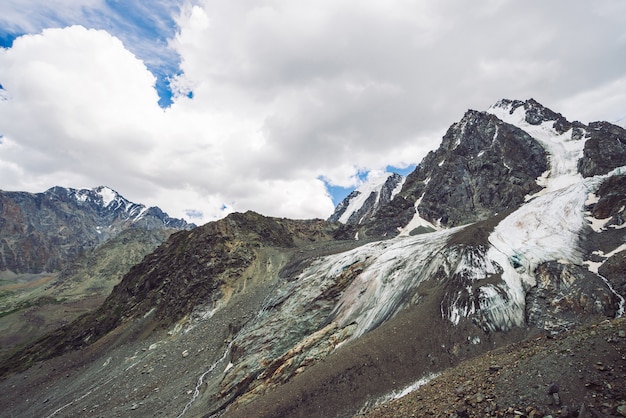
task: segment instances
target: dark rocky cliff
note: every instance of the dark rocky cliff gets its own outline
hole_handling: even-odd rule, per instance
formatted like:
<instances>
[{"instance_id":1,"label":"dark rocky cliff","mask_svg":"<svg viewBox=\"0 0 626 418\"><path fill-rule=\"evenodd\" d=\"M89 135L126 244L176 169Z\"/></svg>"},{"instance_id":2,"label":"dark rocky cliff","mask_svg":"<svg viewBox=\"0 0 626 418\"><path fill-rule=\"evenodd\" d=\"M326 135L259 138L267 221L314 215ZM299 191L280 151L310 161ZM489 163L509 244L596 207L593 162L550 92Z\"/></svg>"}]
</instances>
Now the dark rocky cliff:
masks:
<instances>
[{"instance_id":1,"label":"dark rocky cliff","mask_svg":"<svg viewBox=\"0 0 626 418\"><path fill-rule=\"evenodd\" d=\"M503 122L493 115L476 111L468 111L459 122L452 125L443 138L441 146L435 151L430 152L407 178L399 195L370 220L366 228L369 235L396 235L398 229L407 225L416 213L415 204L419 201L417 209L421 217L434 224L449 227L465 224L489 217L499 212L514 209L523 203L525 196L540 189L535 180L548 168L546 153L538 142L521 129Z\"/></svg>"}]
</instances>

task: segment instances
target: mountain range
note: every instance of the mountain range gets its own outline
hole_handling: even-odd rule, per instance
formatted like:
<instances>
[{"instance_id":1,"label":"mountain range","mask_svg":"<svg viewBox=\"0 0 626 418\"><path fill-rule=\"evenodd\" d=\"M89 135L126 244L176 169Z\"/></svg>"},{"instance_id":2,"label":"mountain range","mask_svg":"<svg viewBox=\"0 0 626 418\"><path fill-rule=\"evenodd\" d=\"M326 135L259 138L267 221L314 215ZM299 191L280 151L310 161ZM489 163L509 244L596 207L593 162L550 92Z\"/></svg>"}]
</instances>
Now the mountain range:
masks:
<instances>
[{"instance_id":1,"label":"mountain range","mask_svg":"<svg viewBox=\"0 0 626 418\"><path fill-rule=\"evenodd\" d=\"M0 271L9 271L15 273L36 273L57 271L62 269L81 253L94 248L129 228L150 229L190 229L196 225L188 225L183 219L173 219L156 207L147 207L129 201L108 187L101 186L93 189L77 189L54 187L42 193L10 192L0 190Z\"/></svg>"},{"instance_id":2,"label":"mountain range","mask_svg":"<svg viewBox=\"0 0 626 418\"><path fill-rule=\"evenodd\" d=\"M626 406L626 324L623 320L626 290L626 130L606 122L574 123L533 100L501 100L486 111L469 111L445 133L439 148L429 153L409 176L390 175L364 185L343 200L329 220L294 220L266 217L253 212L231 214L224 219L174 234L130 268L98 308L7 355L0 361L1 388L9 395L0 400L0 409L17 416L218 416L232 417L321 416L392 416L418 414L428 402L421 394L442 383L437 376L474 364L488 364L481 392L470 392L477 382L459 382L445 402L428 411L445 416L597 416L620 413ZM523 373L511 374L503 365L475 359L504 359L503 352L528 357ZM383 414L389 400L406 395L413 407ZM589 348L584 340L598 345L593 364L583 362ZM494 381L514 392L500 396ZM554 354L543 358L542 348Z\"/></svg>"},{"instance_id":3,"label":"mountain range","mask_svg":"<svg viewBox=\"0 0 626 418\"><path fill-rule=\"evenodd\" d=\"M0 355L28 342L98 306L127 271L176 231L196 227L182 220L171 218L155 206L150 208L129 201L110 188L101 186L93 189L75 189L55 187L41 193L0 191Z\"/></svg>"}]
</instances>

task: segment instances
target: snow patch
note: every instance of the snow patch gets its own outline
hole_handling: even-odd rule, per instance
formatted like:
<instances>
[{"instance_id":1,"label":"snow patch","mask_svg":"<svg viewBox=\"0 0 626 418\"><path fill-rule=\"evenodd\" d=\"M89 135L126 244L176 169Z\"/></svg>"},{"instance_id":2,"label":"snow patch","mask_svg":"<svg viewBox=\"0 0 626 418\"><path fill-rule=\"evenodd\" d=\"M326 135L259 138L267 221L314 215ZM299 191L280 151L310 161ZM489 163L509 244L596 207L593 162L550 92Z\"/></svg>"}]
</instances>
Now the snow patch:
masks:
<instances>
[{"instance_id":1,"label":"snow patch","mask_svg":"<svg viewBox=\"0 0 626 418\"><path fill-rule=\"evenodd\" d=\"M588 206L593 205L599 202L599 197L594 193L589 193L587 200L585 201L585 205Z\"/></svg>"},{"instance_id":2,"label":"snow patch","mask_svg":"<svg viewBox=\"0 0 626 418\"><path fill-rule=\"evenodd\" d=\"M87 193L83 193L80 191L79 191L74 194L74 198L79 202L84 203L86 200L87 202L88 197Z\"/></svg>"},{"instance_id":3,"label":"snow patch","mask_svg":"<svg viewBox=\"0 0 626 418\"><path fill-rule=\"evenodd\" d=\"M149 209L144 206L141 206L141 208L138 214L133 218L133 222L136 222L142 219L148 210Z\"/></svg>"},{"instance_id":4,"label":"snow patch","mask_svg":"<svg viewBox=\"0 0 626 418\"><path fill-rule=\"evenodd\" d=\"M98 189L96 193L102 198L104 208L105 207L107 207L110 203L114 201L119 197L117 193L111 189L107 187L102 187Z\"/></svg>"},{"instance_id":5,"label":"snow patch","mask_svg":"<svg viewBox=\"0 0 626 418\"><path fill-rule=\"evenodd\" d=\"M365 406L362 407L358 414L359 415L363 415L370 409L384 404L393 400L401 399L420 388L439 376L441 373L431 373L419 379L418 380L402 389L396 391L392 391L389 393L379 398L372 402L372 401L367 402Z\"/></svg>"},{"instance_id":6,"label":"snow patch","mask_svg":"<svg viewBox=\"0 0 626 418\"><path fill-rule=\"evenodd\" d=\"M606 224L611 221L610 217L603 219L598 219L592 216L586 216L585 218L589 223L590 227L596 232L601 232L605 230L606 230Z\"/></svg>"},{"instance_id":7,"label":"snow patch","mask_svg":"<svg viewBox=\"0 0 626 418\"><path fill-rule=\"evenodd\" d=\"M402 179L394 189L391 194L391 199L392 199L398 194L399 194L406 180L406 176L402 176Z\"/></svg>"},{"instance_id":8,"label":"snow patch","mask_svg":"<svg viewBox=\"0 0 626 418\"><path fill-rule=\"evenodd\" d=\"M403 228L399 228L399 236L406 237L404 236L409 236L410 232L419 227L425 227L431 229L435 231L442 229L441 226L437 226L428 221L424 219L420 216L418 208L425 194L423 193L417 200L414 205L415 209L415 213L413 217L409 223Z\"/></svg>"}]
</instances>

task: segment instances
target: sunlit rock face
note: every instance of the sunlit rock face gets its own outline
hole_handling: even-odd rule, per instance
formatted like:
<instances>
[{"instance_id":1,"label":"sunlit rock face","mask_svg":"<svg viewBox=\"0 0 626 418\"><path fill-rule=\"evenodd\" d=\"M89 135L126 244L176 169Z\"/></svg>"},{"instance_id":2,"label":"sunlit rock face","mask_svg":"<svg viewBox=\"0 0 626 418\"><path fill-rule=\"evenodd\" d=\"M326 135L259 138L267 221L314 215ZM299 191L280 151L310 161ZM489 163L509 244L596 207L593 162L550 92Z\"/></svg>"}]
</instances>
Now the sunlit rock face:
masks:
<instances>
[{"instance_id":1,"label":"sunlit rock face","mask_svg":"<svg viewBox=\"0 0 626 418\"><path fill-rule=\"evenodd\" d=\"M387 203L370 213L364 203L347 210L354 198L335 213L347 223L269 218L252 212L237 214L193 230L179 232L133 268L114 290L101 309L20 353L0 370L6 375L15 365L78 348L87 349L129 329L141 330L127 339L137 345L147 333L153 336L146 354L139 348L131 357L136 371L170 345L186 342L183 357L195 367L168 367L167 381L180 382L168 389L152 373L99 371L103 387L127 378L169 393L168 416L269 416L353 415L370 400L406 386L469 357L535 333L564 333L585 322L624 314L624 182L626 166L590 155L588 142L598 134L598 143L624 141L623 132L606 125L602 130L569 121L533 100L525 102L502 100L485 112L469 111L446 132L440 148L427 156ZM77 391L64 397L77 402L61 405L69 413L80 408L84 393ZM111 401L95 393L91 402L104 405ZM155 406L142 399L144 411L163 411Z\"/></svg>"}]
</instances>

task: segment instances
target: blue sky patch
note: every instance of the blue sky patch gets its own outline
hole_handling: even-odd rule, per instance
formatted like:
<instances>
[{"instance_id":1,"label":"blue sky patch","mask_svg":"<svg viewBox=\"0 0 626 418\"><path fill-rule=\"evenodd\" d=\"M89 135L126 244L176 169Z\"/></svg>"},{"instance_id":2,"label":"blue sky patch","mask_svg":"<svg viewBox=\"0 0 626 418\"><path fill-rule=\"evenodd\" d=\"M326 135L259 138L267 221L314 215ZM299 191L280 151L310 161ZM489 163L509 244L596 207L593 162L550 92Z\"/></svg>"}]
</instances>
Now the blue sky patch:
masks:
<instances>
[{"instance_id":1,"label":"blue sky patch","mask_svg":"<svg viewBox=\"0 0 626 418\"><path fill-rule=\"evenodd\" d=\"M185 209L185 214L191 219L202 219L204 215L203 212L195 209L187 209L186 211Z\"/></svg>"},{"instance_id":2,"label":"blue sky patch","mask_svg":"<svg viewBox=\"0 0 626 418\"><path fill-rule=\"evenodd\" d=\"M13 41L20 35L13 33L5 32L0 29L0 47L4 48L8 48L12 47Z\"/></svg>"}]
</instances>

